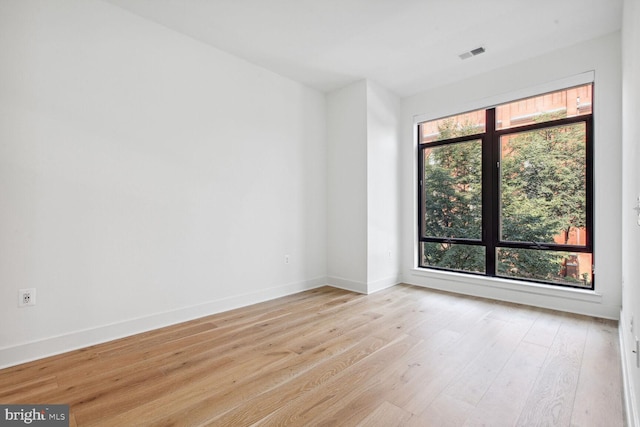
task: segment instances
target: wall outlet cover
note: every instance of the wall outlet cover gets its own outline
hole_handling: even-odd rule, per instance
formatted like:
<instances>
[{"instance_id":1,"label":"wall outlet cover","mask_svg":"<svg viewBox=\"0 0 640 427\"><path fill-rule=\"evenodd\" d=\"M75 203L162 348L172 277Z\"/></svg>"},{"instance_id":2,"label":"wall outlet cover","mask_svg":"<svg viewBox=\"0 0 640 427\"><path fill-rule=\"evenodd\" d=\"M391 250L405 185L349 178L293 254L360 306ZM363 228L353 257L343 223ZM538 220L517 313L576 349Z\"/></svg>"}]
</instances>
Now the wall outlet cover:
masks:
<instances>
[{"instance_id":1,"label":"wall outlet cover","mask_svg":"<svg viewBox=\"0 0 640 427\"><path fill-rule=\"evenodd\" d=\"M28 288L26 289L19 289L18 294L18 307L36 306L36 288Z\"/></svg>"}]
</instances>

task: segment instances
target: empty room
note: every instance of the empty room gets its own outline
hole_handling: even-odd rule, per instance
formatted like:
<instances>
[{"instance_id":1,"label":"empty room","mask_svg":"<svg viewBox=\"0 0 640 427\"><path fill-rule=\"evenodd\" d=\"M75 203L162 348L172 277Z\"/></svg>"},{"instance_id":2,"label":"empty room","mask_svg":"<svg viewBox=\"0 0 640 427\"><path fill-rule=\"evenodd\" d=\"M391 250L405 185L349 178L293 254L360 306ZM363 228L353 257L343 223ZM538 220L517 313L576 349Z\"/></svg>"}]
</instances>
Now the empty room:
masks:
<instances>
[{"instance_id":1,"label":"empty room","mask_svg":"<svg viewBox=\"0 0 640 427\"><path fill-rule=\"evenodd\" d=\"M640 0L368 0L0 0L0 425L101 426L603 426L640 426Z\"/></svg>"}]
</instances>

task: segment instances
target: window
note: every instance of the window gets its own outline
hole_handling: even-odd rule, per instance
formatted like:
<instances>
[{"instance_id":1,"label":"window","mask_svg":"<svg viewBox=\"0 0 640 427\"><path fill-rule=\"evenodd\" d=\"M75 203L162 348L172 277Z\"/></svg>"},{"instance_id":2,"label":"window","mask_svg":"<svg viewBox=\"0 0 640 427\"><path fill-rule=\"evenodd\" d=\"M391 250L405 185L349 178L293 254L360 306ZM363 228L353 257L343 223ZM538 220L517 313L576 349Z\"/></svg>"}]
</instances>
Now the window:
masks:
<instances>
[{"instance_id":1,"label":"window","mask_svg":"<svg viewBox=\"0 0 640 427\"><path fill-rule=\"evenodd\" d=\"M504 277L574 287L593 289L593 197L592 114L593 86L589 84L419 124L418 186L420 267L458 271L495 277Z\"/></svg>"}]
</instances>

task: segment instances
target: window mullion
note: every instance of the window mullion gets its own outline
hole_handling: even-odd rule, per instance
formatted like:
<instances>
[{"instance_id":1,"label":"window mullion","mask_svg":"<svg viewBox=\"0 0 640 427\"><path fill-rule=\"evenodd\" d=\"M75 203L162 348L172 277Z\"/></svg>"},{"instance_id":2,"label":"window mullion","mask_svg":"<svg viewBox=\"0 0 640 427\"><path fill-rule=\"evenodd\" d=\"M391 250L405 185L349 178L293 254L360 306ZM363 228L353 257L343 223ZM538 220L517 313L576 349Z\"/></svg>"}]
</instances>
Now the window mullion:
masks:
<instances>
[{"instance_id":1,"label":"window mullion","mask_svg":"<svg viewBox=\"0 0 640 427\"><path fill-rule=\"evenodd\" d=\"M497 166L499 159L499 153L496 142L496 131L495 108L486 109L486 133L483 139L483 210L483 240L486 250L486 275L491 276L496 276L496 252L498 221L498 182L498 170Z\"/></svg>"}]
</instances>

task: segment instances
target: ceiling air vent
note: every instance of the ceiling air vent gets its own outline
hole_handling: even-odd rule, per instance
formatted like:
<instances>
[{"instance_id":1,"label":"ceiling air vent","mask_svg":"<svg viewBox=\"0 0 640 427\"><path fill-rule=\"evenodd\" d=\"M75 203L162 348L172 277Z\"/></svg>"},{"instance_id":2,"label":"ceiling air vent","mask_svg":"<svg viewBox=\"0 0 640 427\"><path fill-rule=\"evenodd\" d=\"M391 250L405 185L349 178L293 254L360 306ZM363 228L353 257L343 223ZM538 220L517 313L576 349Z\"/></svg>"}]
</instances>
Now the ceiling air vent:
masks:
<instances>
[{"instance_id":1,"label":"ceiling air vent","mask_svg":"<svg viewBox=\"0 0 640 427\"><path fill-rule=\"evenodd\" d=\"M480 54L485 52L485 51L484 47L479 47L467 52L465 52L459 55L460 59L466 59Z\"/></svg>"}]
</instances>

